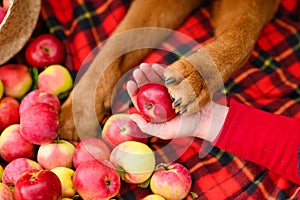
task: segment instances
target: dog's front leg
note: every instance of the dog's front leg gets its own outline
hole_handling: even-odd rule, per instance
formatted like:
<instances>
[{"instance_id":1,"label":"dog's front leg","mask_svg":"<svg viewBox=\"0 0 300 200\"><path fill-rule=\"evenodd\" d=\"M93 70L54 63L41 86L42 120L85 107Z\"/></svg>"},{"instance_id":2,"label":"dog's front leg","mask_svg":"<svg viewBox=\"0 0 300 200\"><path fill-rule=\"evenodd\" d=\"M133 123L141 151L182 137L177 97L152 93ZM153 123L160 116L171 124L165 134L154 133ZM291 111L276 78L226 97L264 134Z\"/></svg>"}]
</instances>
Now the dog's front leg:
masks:
<instances>
[{"instance_id":1,"label":"dog's front leg","mask_svg":"<svg viewBox=\"0 0 300 200\"><path fill-rule=\"evenodd\" d=\"M62 106L60 117L60 137L69 140L78 140L84 137L95 137L98 133L98 127L104 116L105 112L110 112L112 93L117 82L123 74L133 67L137 66L150 51L147 45L153 46L158 45L167 35L152 29L152 31L140 29L136 30L136 28L149 27L159 27L163 28L174 29L178 27L192 11L200 5L201 1L197 0L189 0L188 4L183 0L174 1L172 0L135 0L132 3L126 15L113 34L106 42L78 83L77 83L69 97Z\"/></svg>"},{"instance_id":2,"label":"dog's front leg","mask_svg":"<svg viewBox=\"0 0 300 200\"><path fill-rule=\"evenodd\" d=\"M171 94L175 100L173 104L177 112L189 114L195 112L208 101L211 99L212 93L219 89L226 80L236 71L246 63L252 51L259 34L264 25L270 20L276 11L279 4L279 0L242 0L222 0L216 2L214 6L213 19L213 24L215 28L215 40L203 47L203 48L184 59L179 60L168 67L165 72L165 78L166 84Z\"/></svg>"}]
</instances>

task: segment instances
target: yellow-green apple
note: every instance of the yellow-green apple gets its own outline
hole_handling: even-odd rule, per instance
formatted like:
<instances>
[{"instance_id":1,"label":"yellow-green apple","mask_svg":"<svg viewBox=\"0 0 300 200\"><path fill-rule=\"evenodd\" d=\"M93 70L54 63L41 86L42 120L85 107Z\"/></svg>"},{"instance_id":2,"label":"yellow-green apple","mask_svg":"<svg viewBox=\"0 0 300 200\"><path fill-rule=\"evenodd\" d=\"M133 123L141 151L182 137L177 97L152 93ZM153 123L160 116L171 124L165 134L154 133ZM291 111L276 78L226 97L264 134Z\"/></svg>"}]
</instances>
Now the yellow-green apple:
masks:
<instances>
[{"instance_id":1,"label":"yellow-green apple","mask_svg":"<svg viewBox=\"0 0 300 200\"><path fill-rule=\"evenodd\" d=\"M2 182L2 178L4 169L2 165L0 165L0 182Z\"/></svg>"},{"instance_id":2,"label":"yellow-green apple","mask_svg":"<svg viewBox=\"0 0 300 200\"><path fill-rule=\"evenodd\" d=\"M147 143L148 137L147 133L142 132L135 122L131 119L129 114L121 113L117 114L115 114L111 115L105 123L103 128L102 135L102 139L112 148L113 148L123 142L128 141L136 141L144 143Z\"/></svg>"},{"instance_id":3,"label":"yellow-green apple","mask_svg":"<svg viewBox=\"0 0 300 200\"><path fill-rule=\"evenodd\" d=\"M14 98L10 97L5 97L1 99L0 100L0 132L1 132L7 127L13 124L16 124L20 122L19 109L20 105L18 101Z\"/></svg>"},{"instance_id":4,"label":"yellow-green apple","mask_svg":"<svg viewBox=\"0 0 300 200\"><path fill-rule=\"evenodd\" d=\"M52 106L48 104L44 103L38 103L31 106L30 109L26 109L20 116L20 125L21 135L30 142L34 144L40 145L50 143L58 136L59 126L58 117L58 113L56 109Z\"/></svg>"},{"instance_id":5,"label":"yellow-green apple","mask_svg":"<svg viewBox=\"0 0 300 200\"><path fill-rule=\"evenodd\" d=\"M179 163L173 162L174 163L164 164L163 163L158 165L150 180L150 187L153 193L156 194L160 195L166 199L183 199L187 196L190 191L192 183L192 181L190 173L187 169L186 167Z\"/></svg>"},{"instance_id":6,"label":"yellow-green apple","mask_svg":"<svg viewBox=\"0 0 300 200\"><path fill-rule=\"evenodd\" d=\"M2 82L0 79L0 100L3 96L4 92L4 87Z\"/></svg>"},{"instance_id":7,"label":"yellow-green apple","mask_svg":"<svg viewBox=\"0 0 300 200\"><path fill-rule=\"evenodd\" d=\"M5 129L4 130L0 136L0 154L3 159L8 162L9 162L17 158L28 158L33 159L35 155L35 149L34 145L25 139L20 133L20 125L18 124L14 124L9 126Z\"/></svg>"},{"instance_id":8,"label":"yellow-green apple","mask_svg":"<svg viewBox=\"0 0 300 200\"><path fill-rule=\"evenodd\" d=\"M22 64L6 64L0 67L0 80L2 80L4 87L4 93L7 97L8 96L16 98L19 98L25 95L31 88L33 81L27 66Z\"/></svg>"},{"instance_id":9,"label":"yellow-green apple","mask_svg":"<svg viewBox=\"0 0 300 200\"><path fill-rule=\"evenodd\" d=\"M19 113L21 114L23 111L29 108L33 105L37 103L46 103L53 106L59 113L60 109L60 105L61 107L60 101L57 96L52 93L44 91L38 90L40 89L36 89L34 90L33 90L27 94L25 96L20 103Z\"/></svg>"},{"instance_id":10,"label":"yellow-green apple","mask_svg":"<svg viewBox=\"0 0 300 200\"><path fill-rule=\"evenodd\" d=\"M164 200L166 199L161 196L157 194L151 194L149 195L148 195L141 200Z\"/></svg>"},{"instance_id":11,"label":"yellow-green apple","mask_svg":"<svg viewBox=\"0 0 300 200\"><path fill-rule=\"evenodd\" d=\"M39 74L38 79L38 88L44 91L47 91L52 93L61 98L65 97L72 88L73 86L73 80L71 75L67 68L61 65L51 65L47 67Z\"/></svg>"},{"instance_id":12,"label":"yellow-green apple","mask_svg":"<svg viewBox=\"0 0 300 200\"><path fill-rule=\"evenodd\" d=\"M70 198L74 196L76 193L76 191L74 187L73 180L73 176L75 172L73 169L65 167L57 167L50 170L55 173L57 175L61 182L62 190L62 197L66 198Z\"/></svg>"},{"instance_id":13,"label":"yellow-green apple","mask_svg":"<svg viewBox=\"0 0 300 200\"><path fill-rule=\"evenodd\" d=\"M84 199L89 200L97 199L98 200L107 200L115 196L119 193L121 185L121 181L117 171L112 165L109 161L105 160L106 161L95 160L91 160L86 162L79 165L74 174L73 179L74 186L79 195Z\"/></svg>"},{"instance_id":14,"label":"yellow-green apple","mask_svg":"<svg viewBox=\"0 0 300 200\"><path fill-rule=\"evenodd\" d=\"M77 144L73 158L73 164L76 169L80 164L88 161L89 160L109 160L109 158L111 151L105 142L99 138L86 138L82 140Z\"/></svg>"},{"instance_id":15,"label":"yellow-green apple","mask_svg":"<svg viewBox=\"0 0 300 200\"><path fill-rule=\"evenodd\" d=\"M65 58L65 50L64 45L61 40L60 40L52 34L45 33L47 34L42 34L31 40L25 49L25 58L27 62L30 66L33 66L40 69L53 64L62 64Z\"/></svg>"},{"instance_id":16,"label":"yellow-green apple","mask_svg":"<svg viewBox=\"0 0 300 200\"><path fill-rule=\"evenodd\" d=\"M57 167L65 167L72 168L73 166L73 157L75 150L75 146L71 143L65 140L60 139L56 140L55 139L52 143L44 144L40 145L40 146L37 153L37 161L42 165L44 169L48 169L50 170Z\"/></svg>"},{"instance_id":17,"label":"yellow-green apple","mask_svg":"<svg viewBox=\"0 0 300 200\"><path fill-rule=\"evenodd\" d=\"M134 141L127 141L120 144L113 149L110 156L110 160L112 164L116 167L123 181L134 184L138 184L144 182L149 179L153 172L155 167L155 158L154 153L150 147L143 143Z\"/></svg>"},{"instance_id":18,"label":"yellow-green apple","mask_svg":"<svg viewBox=\"0 0 300 200\"><path fill-rule=\"evenodd\" d=\"M14 185L19 176L26 171L35 169L40 170L42 170L43 169L41 165L35 161L27 158L18 158L8 163L4 169L2 178L2 182L8 185Z\"/></svg>"},{"instance_id":19,"label":"yellow-green apple","mask_svg":"<svg viewBox=\"0 0 300 200\"><path fill-rule=\"evenodd\" d=\"M14 200L13 195L13 193L10 187L9 186L5 184L0 182L0 199L3 200Z\"/></svg>"},{"instance_id":20,"label":"yellow-green apple","mask_svg":"<svg viewBox=\"0 0 300 200\"><path fill-rule=\"evenodd\" d=\"M17 200L60 200L62 195L61 187L61 183L57 175L51 171L49 170L31 170L25 172L20 176L16 182L14 189L14 199Z\"/></svg>"},{"instance_id":21,"label":"yellow-green apple","mask_svg":"<svg viewBox=\"0 0 300 200\"><path fill-rule=\"evenodd\" d=\"M140 111L140 112L145 119L154 123L159 123L167 121L175 117L176 113L172 106L172 101L169 93L167 89L164 85L157 83L156 83L150 82L152 83L147 83L141 86L137 94L137 105Z\"/></svg>"}]
</instances>

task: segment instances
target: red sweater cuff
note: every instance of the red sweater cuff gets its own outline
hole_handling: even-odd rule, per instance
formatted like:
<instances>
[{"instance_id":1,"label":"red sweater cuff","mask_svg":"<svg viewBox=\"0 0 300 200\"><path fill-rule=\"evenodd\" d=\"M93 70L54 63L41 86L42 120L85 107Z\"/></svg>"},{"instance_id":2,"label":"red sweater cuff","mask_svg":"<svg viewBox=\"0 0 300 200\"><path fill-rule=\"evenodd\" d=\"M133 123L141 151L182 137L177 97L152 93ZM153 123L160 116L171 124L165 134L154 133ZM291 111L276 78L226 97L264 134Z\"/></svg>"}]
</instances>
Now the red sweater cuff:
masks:
<instances>
[{"instance_id":1,"label":"red sweater cuff","mask_svg":"<svg viewBox=\"0 0 300 200\"><path fill-rule=\"evenodd\" d=\"M218 137L215 141L215 146L232 153L240 157L258 164L300 185L300 180L298 172L298 152L300 145L300 120L263 111L240 103L234 100L230 100L230 108L223 127Z\"/></svg>"}]
</instances>

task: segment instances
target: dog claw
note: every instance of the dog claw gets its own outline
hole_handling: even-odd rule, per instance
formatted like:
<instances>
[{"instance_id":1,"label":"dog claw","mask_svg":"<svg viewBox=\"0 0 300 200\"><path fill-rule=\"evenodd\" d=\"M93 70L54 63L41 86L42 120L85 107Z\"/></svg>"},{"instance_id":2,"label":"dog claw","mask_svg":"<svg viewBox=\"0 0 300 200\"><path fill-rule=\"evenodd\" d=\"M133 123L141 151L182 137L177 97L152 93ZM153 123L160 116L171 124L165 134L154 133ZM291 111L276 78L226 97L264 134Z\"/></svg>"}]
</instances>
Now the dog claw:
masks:
<instances>
[{"instance_id":1,"label":"dog claw","mask_svg":"<svg viewBox=\"0 0 300 200\"><path fill-rule=\"evenodd\" d=\"M173 78L169 78L165 80L165 84L175 83L173 82L177 81Z\"/></svg>"},{"instance_id":2,"label":"dog claw","mask_svg":"<svg viewBox=\"0 0 300 200\"><path fill-rule=\"evenodd\" d=\"M175 107L179 106L182 102L182 99L180 98L174 102L174 107Z\"/></svg>"},{"instance_id":3,"label":"dog claw","mask_svg":"<svg viewBox=\"0 0 300 200\"><path fill-rule=\"evenodd\" d=\"M187 107L185 107L181 109L180 114L182 114L186 112L187 111Z\"/></svg>"}]
</instances>

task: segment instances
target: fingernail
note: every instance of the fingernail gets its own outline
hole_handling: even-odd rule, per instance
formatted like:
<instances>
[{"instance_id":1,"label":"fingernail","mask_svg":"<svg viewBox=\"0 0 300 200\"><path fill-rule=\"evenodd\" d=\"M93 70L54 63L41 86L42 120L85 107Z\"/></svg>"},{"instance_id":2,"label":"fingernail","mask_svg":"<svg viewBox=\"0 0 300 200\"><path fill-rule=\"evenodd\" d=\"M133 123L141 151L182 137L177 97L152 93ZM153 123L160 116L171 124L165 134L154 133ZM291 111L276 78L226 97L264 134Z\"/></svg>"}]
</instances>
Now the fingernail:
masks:
<instances>
[{"instance_id":1,"label":"fingernail","mask_svg":"<svg viewBox=\"0 0 300 200\"><path fill-rule=\"evenodd\" d=\"M173 78L169 78L165 80L165 84L169 84L175 82L175 79Z\"/></svg>"}]
</instances>

